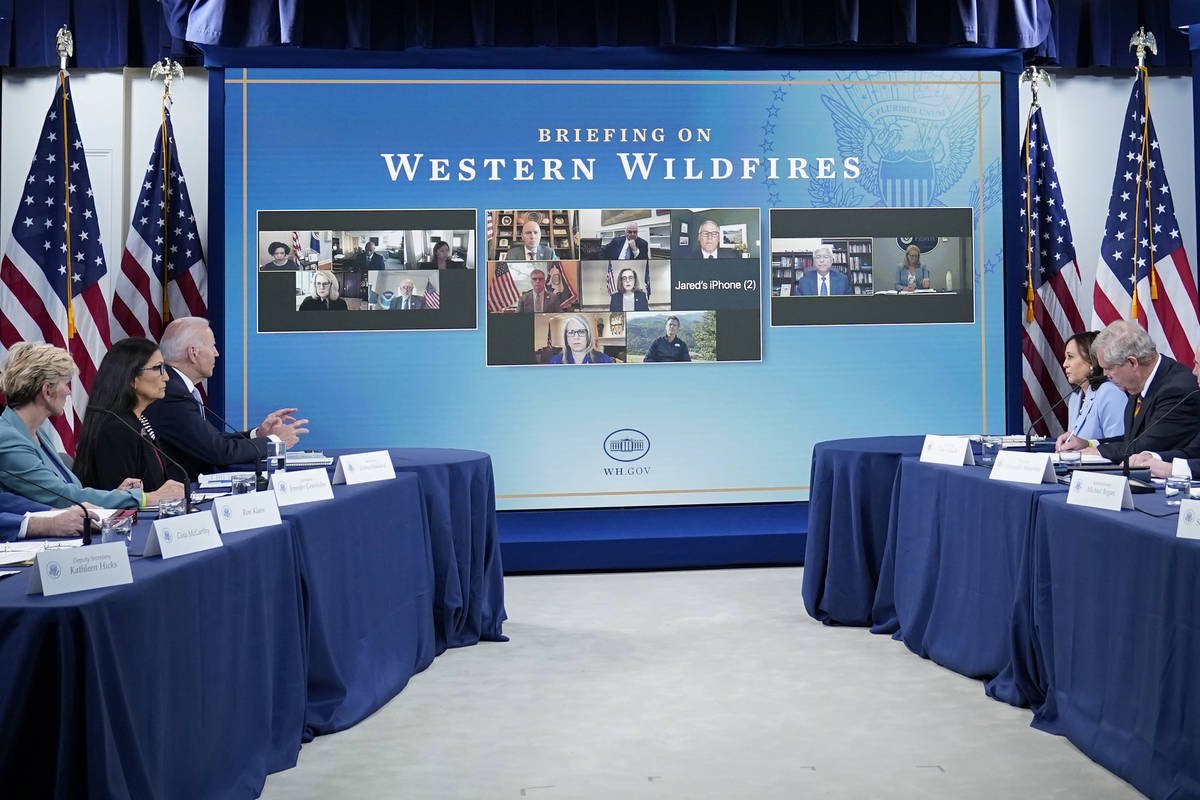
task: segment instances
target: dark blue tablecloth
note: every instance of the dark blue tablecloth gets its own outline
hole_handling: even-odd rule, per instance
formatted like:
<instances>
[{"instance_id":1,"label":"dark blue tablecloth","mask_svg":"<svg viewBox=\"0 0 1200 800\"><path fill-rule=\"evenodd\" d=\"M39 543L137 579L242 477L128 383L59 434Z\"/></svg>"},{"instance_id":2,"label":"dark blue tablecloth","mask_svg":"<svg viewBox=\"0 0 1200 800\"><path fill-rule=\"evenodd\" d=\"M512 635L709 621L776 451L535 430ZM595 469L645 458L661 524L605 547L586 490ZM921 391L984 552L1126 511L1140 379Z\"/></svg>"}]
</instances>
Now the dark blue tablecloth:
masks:
<instances>
[{"instance_id":1,"label":"dark blue tablecloth","mask_svg":"<svg viewBox=\"0 0 1200 800\"><path fill-rule=\"evenodd\" d=\"M891 512L892 490L902 456L919 455L923 441L923 436L896 436L829 441L817 444L813 452L810 482L809 518L803 578L803 598L808 614L826 624L869 625L873 623L872 612Z\"/></svg>"},{"instance_id":2,"label":"dark blue tablecloth","mask_svg":"<svg viewBox=\"0 0 1200 800\"><path fill-rule=\"evenodd\" d=\"M1066 505L1064 496L1042 496L1032 538L1029 576L1033 645L1013 662L1019 685L1030 688L1025 699L1035 708L1034 727L1069 738L1080 750L1154 799L1169 800L1200 798L1200 605L1200 541L1175 539L1176 516L1155 518L1135 511L1109 512ZM1137 497L1137 504L1161 504L1162 493Z\"/></svg>"},{"instance_id":3,"label":"dark blue tablecloth","mask_svg":"<svg viewBox=\"0 0 1200 800\"><path fill-rule=\"evenodd\" d=\"M224 536L224 547L165 561L158 558L132 561L134 584L52 597L25 596L29 572L0 580L0 793L7 797L186 798L257 797L268 773L293 766L299 750L305 699L300 577L290 533L285 525ZM140 553L149 526L140 522L132 550Z\"/></svg>"},{"instance_id":4,"label":"dark blue tablecloth","mask_svg":"<svg viewBox=\"0 0 1200 800\"><path fill-rule=\"evenodd\" d=\"M435 655L433 604L433 563L426 528L424 504L416 475L398 474L396 479L354 486L336 486L334 499L282 508L281 515L293 530L304 595L304 617L307 634L308 696L305 718L305 738L348 728L387 703L404 688L411 676L429 666Z\"/></svg>"},{"instance_id":5,"label":"dark blue tablecloth","mask_svg":"<svg viewBox=\"0 0 1200 800\"><path fill-rule=\"evenodd\" d=\"M890 526L875 608L875 632L893 634L914 652L967 676L989 678L1000 673L1012 658L1011 624L1039 496L1067 492L1060 484L1028 485L988 479L990 468L941 466L904 458L894 492L895 510Z\"/></svg>"},{"instance_id":6,"label":"dark blue tablecloth","mask_svg":"<svg viewBox=\"0 0 1200 800\"><path fill-rule=\"evenodd\" d=\"M467 450L406 448L389 450L397 473L415 473L418 477L428 519L434 571L434 621L438 654L446 648L471 645L481 640L506 641L501 628L506 617L503 598L503 570L495 505L494 479L490 457L485 453ZM335 456L354 451L346 450L326 450L326 455Z\"/></svg>"}]
</instances>

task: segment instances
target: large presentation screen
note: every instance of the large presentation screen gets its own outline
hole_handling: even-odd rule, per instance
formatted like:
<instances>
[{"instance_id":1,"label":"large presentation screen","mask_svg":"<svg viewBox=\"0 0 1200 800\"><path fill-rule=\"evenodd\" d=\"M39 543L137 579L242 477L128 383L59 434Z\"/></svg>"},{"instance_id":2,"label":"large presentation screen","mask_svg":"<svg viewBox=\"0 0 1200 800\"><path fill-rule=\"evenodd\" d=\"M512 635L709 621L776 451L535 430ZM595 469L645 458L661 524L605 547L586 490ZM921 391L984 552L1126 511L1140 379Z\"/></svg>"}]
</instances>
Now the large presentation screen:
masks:
<instances>
[{"instance_id":1,"label":"large presentation screen","mask_svg":"<svg viewBox=\"0 0 1200 800\"><path fill-rule=\"evenodd\" d=\"M447 447L487 451L494 461L498 509L521 509L771 502L807 500L812 448L825 439L892 434L998 431L1004 413L1001 214L1000 83L997 73L876 71L621 71L229 69L225 73L225 285L222 357L228 417L252 424L276 407L296 405L310 421L309 448Z\"/></svg>"}]
</instances>

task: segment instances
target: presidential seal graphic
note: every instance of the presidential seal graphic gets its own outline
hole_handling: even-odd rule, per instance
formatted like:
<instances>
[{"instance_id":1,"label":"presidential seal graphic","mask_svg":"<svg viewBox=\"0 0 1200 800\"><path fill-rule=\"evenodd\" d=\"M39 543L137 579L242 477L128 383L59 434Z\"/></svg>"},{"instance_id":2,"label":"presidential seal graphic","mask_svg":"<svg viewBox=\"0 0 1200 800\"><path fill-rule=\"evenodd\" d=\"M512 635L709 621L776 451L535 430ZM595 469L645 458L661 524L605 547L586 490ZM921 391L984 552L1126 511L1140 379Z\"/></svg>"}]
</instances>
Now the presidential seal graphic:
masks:
<instances>
[{"instance_id":1,"label":"presidential seal graphic","mask_svg":"<svg viewBox=\"0 0 1200 800\"><path fill-rule=\"evenodd\" d=\"M1185 512L1183 519L1185 524L1189 525L1193 524L1195 517L1195 512L1190 509Z\"/></svg>"},{"instance_id":2,"label":"presidential seal graphic","mask_svg":"<svg viewBox=\"0 0 1200 800\"><path fill-rule=\"evenodd\" d=\"M227 506L222 509L222 517L227 521L232 520L232 510Z\"/></svg>"},{"instance_id":3,"label":"presidential seal graphic","mask_svg":"<svg viewBox=\"0 0 1200 800\"><path fill-rule=\"evenodd\" d=\"M48 577L55 579L59 578L61 574L61 569L60 564L56 561L51 561L48 565L46 570Z\"/></svg>"},{"instance_id":4,"label":"presidential seal graphic","mask_svg":"<svg viewBox=\"0 0 1200 800\"><path fill-rule=\"evenodd\" d=\"M979 100L976 85L924 84L913 82L910 72L902 82L894 72L854 72L837 76L848 83L833 86L820 97L832 117L840 157L859 159L860 175L855 185L886 207L946 205L939 201L963 176L976 153Z\"/></svg>"},{"instance_id":5,"label":"presidential seal graphic","mask_svg":"<svg viewBox=\"0 0 1200 800\"><path fill-rule=\"evenodd\" d=\"M620 429L609 434L604 441L603 446L605 454L610 458L617 461L626 462L635 461L643 457L650 451L650 441L647 435L634 429Z\"/></svg>"}]
</instances>

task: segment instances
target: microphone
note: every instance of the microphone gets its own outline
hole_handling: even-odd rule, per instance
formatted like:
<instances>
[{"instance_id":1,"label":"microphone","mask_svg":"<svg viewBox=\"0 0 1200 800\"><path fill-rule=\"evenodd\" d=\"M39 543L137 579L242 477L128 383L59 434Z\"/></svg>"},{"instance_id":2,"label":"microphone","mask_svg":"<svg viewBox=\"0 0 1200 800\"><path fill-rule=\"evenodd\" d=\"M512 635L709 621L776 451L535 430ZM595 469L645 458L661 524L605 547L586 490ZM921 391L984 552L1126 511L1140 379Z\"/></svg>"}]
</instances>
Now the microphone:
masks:
<instances>
[{"instance_id":1,"label":"microphone","mask_svg":"<svg viewBox=\"0 0 1200 800\"><path fill-rule=\"evenodd\" d=\"M190 497L190 481L187 471L173 458L155 444L143 430L136 428L118 414L110 409L97 407L89 407L85 413L100 412L105 413L133 432L147 444L159 455L164 458L180 471L184 478L184 490L185 512L189 514L194 511Z\"/></svg>"},{"instance_id":2,"label":"microphone","mask_svg":"<svg viewBox=\"0 0 1200 800\"><path fill-rule=\"evenodd\" d=\"M87 508L80 502L65 496L58 492L28 478L5 469L0 468L6 475L16 478L81 508L84 513L82 539L83 545L88 545L92 544L92 530L91 526L92 520Z\"/></svg>"},{"instance_id":3,"label":"microphone","mask_svg":"<svg viewBox=\"0 0 1200 800\"><path fill-rule=\"evenodd\" d=\"M1032 432L1035 427L1044 420L1054 411L1076 393L1072 390L1057 401L1044 413L1037 419L1032 422L1025 431L1025 448L1026 452L1030 452L1032 448L1031 441Z\"/></svg>"},{"instance_id":4,"label":"microphone","mask_svg":"<svg viewBox=\"0 0 1200 800\"><path fill-rule=\"evenodd\" d=\"M1125 477L1129 477L1129 460L1133 445L1144 436L1157 424L1167 417L1177 408L1193 396L1200 392L1200 385L1175 403L1165 412L1154 420L1148 422L1144 430L1127 443L1122 454L1122 469Z\"/></svg>"},{"instance_id":5,"label":"microphone","mask_svg":"<svg viewBox=\"0 0 1200 800\"><path fill-rule=\"evenodd\" d=\"M268 479L263 475L262 468L263 455L259 452L254 461L256 489L258 491L264 491L268 486ZM222 417L206 405L203 407L205 412L211 415L219 421L230 431L241 436L245 431L235 428Z\"/></svg>"}]
</instances>

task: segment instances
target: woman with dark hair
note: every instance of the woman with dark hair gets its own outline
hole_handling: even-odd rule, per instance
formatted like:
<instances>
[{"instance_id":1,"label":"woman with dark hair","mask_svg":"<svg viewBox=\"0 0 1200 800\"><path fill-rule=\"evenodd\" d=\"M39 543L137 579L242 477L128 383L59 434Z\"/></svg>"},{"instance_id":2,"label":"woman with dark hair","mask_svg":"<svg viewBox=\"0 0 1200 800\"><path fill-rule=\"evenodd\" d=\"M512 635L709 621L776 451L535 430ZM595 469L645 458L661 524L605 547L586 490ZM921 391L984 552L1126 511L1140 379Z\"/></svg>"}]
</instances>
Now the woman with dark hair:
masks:
<instances>
[{"instance_id":1,"label":"woman with dark hair","mask_svg":"<svg viewBox=\"0 0 1200 800\"><path fill-rule=\"evenodd\" d=\"M1089 331L1075 334L1068 339L1064 349L1063 368L1073 393L1068 402L1068 429L1059 439L1061 443L1072 434L1084 440L1117 437L1124 435L1124 414L1128 397L1114 384L1106 378L1092 347L1098 332Z\"/></svg>"},{"instance_id":2,"label":"woman with dark hair","mask_svg":"<svg viewBox=\"0 0 1200 800\"><path fill-rule=\"evenodd\" d=\"M610 298L610 311L649 311L647 295L639 287L638 277L636 271L630 268L620 269L617 279L618 292L612 294Z\"/></svg>"},{"instance_id":3,"label":"woman with dark hair","mask_svg":"<svg viewBox=\"0 0 1200 800\"><path fill-rule=\"evenodd\" d=\"M183 487L178 481L168 480L154 490L144 490L142 480L132 475L119 477L109 489L85 487L63 462L42 426L48 421L65 415L71 392L71 381L79 371L70 354L49 344L21 342L10 347L4 366L0 386L7 396L9 406L0 416L0 486L15 494L56 508L82 501L106 508L136 508L183 496ZM101 445L100 437L92 439L93 450ZM102 447L116 447L111 441L103 440Z\"/></svg>"},{"instance_id":4,"label":"woman with dark hair","mask_svg":"<svg viewBox=\"0 0 1200 800\"><path fill-rule=\"evenodd\" d=\"M149 443L155 440L154 430L142 415L148 405L164 396L167 380L165 363L157 345L147 339L132 337L117 341L102 359L92 386L73 467L75 473L85 485L106 488L116 487L126 477L138 478L148 490L158 489L166 480L169 463L164 461Z\"/></svg>"},{"instance_id":5,"label":"woman with dark hair","mask_svg":"<svg viewBox=\"0 0 1200 800\"><path fill-rule=\"evenodd\" d=\"M436 243L433 248L432 255L432 260L428 262L420 262L418 269L434 269L441 270L465 267L465 264L452 262L451 257L450 244L444 240Z\"/></svg>"},{"instance_id":6,"label":"woman with dark hair","mask_svg":"<svg viewBox=\"0 0 1200 800\"><path fill-rule=\"evenodd\" d=\"M291 247L283 242L275 241L268 246L267 251L273 259L261 265L260 270L266 271L281 270L299 270L300 266L296 260L290 257Z\"/></svg>"}]
</instances>

